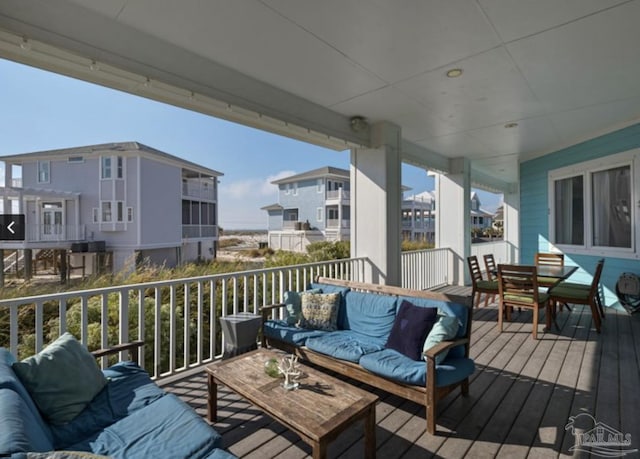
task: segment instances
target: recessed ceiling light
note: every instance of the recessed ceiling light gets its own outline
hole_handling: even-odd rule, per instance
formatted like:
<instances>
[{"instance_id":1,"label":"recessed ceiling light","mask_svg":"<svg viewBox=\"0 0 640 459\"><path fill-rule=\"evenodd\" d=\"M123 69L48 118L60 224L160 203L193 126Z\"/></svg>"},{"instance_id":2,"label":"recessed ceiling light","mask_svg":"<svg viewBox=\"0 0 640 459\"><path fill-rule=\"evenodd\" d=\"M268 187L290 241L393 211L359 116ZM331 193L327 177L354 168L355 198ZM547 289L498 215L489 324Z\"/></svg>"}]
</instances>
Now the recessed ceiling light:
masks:
<instances>
[{"instance_id":1,"label":"recessed ceiling light","mask_svg":"<svg viewBox=\"0 0 640 459\"><path fill-rule=\"evenodd\" d=\"M503 126L506 128L514 128L518 126L518 123L514 122L510 122L512 123L508 123Z\"/></svg>"},{"instance_id":2,"label":"recessed ceiling light","mask_svg":"<svg viewBox=\"0 0 640 459\"><path fill-rule=\"evenodd\" d=\"M462 75L463 71L461 68L453 68L455 69L451 69L446 72L446 76L450 78L454 78L458 77Z\"/></svg>"}]
</instances>

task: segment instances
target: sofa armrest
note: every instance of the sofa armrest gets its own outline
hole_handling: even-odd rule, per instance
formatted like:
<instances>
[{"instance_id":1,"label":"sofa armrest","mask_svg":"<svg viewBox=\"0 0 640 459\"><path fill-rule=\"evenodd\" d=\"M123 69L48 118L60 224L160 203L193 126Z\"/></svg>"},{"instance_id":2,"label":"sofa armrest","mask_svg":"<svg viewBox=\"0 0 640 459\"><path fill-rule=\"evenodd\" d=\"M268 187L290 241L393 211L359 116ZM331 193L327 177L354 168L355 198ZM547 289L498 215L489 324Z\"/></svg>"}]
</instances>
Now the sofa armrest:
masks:
<instances>
[{"instance_id":1,"label":"sofa armrest","mask_svg":"<svg viewBox=\"0 0 640 459\"><path fill-rule=\"evenodd\" d=\"M133 351L136 349L145 345L144 341L134 341L129 343L124 343L107 348L103 349L99 349L91 352L92 355L96 358L98 358L118 353L122 351L130 351L131 360L138 365L138 353Z\"/></svg>"},{"instance_id":2,"label":"sofa armrest","mask_svg":"<svg viewBox=\"0 0 640 459\"><path fill-rule=\"evenodd\" d=\"M469 338L463 338L452 341L443 341L432 347L423 353L423 356L431 360L435 360L436 356L444 351L460 345L469 344Z\"/></svg>"},{"instance_id":3,"label":"sofa armrest","mask_svg":"<svg viewBox=\"0 0 640 459\"><path fill-rule=\"evenodd\" d=\"M269 315L273 313L273 311L275 311L286 306L285 303L275 303L277 304L268 305L260 307L259 310L261 313L263 322L269 320Z\"/></svg>"}]
</instances>

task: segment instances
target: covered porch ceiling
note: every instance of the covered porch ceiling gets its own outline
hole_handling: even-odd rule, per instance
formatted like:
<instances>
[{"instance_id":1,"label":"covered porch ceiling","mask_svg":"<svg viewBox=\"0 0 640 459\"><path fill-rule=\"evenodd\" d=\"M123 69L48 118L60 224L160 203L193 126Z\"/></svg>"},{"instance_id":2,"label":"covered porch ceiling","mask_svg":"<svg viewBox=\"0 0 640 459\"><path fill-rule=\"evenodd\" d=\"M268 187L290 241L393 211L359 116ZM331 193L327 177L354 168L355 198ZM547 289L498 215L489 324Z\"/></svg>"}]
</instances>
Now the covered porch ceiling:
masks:
<instances>
[{"instance_id":1,"label":"covered porch ceiling","mask_svg":"<svg viewBox=\"0 0 640 459\"><path fill-rule=\"evenodd\" d=\"M370 143L367 127L351 121L357 115L369 124L388 121L402 128L402 160L426 168L448 172L450 158L470 158L474 185L500 191L518 181L518 162L633 123L640 117L640 0L408 0L404 1L356 0L225 0L3 0L0 4L0 56L9 59L340 150ZM462 69L458 78L448 78L448 70Z\"/></svg>"}]
</instances>

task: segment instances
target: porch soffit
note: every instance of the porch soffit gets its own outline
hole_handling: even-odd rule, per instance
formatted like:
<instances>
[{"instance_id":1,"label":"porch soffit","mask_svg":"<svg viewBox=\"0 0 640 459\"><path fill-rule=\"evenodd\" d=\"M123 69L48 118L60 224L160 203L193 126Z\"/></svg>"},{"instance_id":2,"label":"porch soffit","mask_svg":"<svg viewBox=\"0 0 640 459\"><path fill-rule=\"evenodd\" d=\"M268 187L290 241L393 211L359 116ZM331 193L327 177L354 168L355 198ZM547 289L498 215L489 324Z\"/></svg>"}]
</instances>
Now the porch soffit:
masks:
<instances>
[{"instance_id":1,"label":"porch soffit","mask_svg":"<svg viewBox=\"0 0 640 459\"><path fill-rule=\"evenodd\" d=\"M242 2L149 0L3 0L0 4L0 27L16 35L0 37L0 56L339 150L370 144L366 132L351 130L349 118L361 114L371 123L388 121L402 128L404 161L446 172L448 158L468 157L478 179L491 178L493 187L516 182L519 162L637 121L640 116L640 67L635 44L640 41L640 1L618 0L540 1L493 0L433 2L411 1L401 6L394 2L301 2L290 0L247 0ZM445 72L453 67L464 69L461 78L446 78ZM30 51L20 48L22 37L35 41Z\"/></svg>"}]
</instances>

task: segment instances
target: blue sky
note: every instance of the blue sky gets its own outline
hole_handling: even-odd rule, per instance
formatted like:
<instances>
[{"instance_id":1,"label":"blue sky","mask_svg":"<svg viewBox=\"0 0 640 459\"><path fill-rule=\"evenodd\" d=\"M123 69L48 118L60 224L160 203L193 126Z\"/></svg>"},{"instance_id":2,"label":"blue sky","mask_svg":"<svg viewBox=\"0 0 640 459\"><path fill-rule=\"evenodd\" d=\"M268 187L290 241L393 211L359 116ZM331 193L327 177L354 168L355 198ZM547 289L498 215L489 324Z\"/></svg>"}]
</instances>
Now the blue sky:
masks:
<instances>
[{"instance_id":1,"label":"blue sky","mask_svg":"<svg viewBox=\"0 0 640 459\"><path fill-rule=\"evenodd\" d=\"M337 152L121 92L0 59L0 156L37 151L122 141L137 141L165 152L222 172L219 201L219 221L222 228L266 228L266 212L259 210L262 206L277 202L277 189L269 182L285 176L328 165L349 169L349 151ZM411 194L433 189L433 180L427 177L425 171L411 166L403 166L402 184L412 188ZM499 199L494 195L483 193L479 196L485 208L494 211Z\"/></svg>"}]
</instances>

